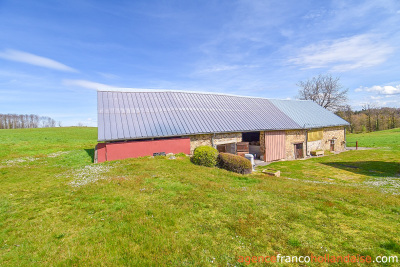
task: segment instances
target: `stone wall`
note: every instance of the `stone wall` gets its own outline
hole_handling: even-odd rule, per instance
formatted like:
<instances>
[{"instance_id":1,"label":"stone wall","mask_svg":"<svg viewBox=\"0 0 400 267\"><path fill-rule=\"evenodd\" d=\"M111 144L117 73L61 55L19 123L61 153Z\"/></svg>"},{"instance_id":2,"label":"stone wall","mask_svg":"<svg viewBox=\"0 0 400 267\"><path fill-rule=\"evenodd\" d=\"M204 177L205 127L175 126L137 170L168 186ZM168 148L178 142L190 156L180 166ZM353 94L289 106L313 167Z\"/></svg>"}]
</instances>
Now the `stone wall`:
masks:
<instances>
[{"instance_id":1,"label":"stone wall","mask_svg":"<svg viewBox=\"0 0 400 267\"><path fill-rule=\"evenodd\" d=\"M219 144L242 142L242 133L219 133L214 135L210 134L193 135L189 136L190 140L190 152L192 153L196 147L206 145L211 147L213 143L215 148ZM323 128L323 139L318 141L309 142L307 149L308 152L312 150L322 149L323 150L330 150L330 139L336 138L335 145L335 152L344 151L345 147L344 138L344 128L341 126L337 127ZM306 130L287 130L286 132L285 143L286 159L291 160L295 158L294 144L303 143L303 152L305 157L306 149ZM261 131L260 134L260 145L261 153L265 154L265 133Z\"/></svg>"},{"instance_id":2,"label":"stone wall","mask_svg":"<svg viewBox=\"0 0 400 267\"><path fill-rule=\"evenodd\" d=\"M194 149L199 146L212 146L211 141L212 134L203 134L201 135L195 135L189 136L190 138L190 154L193 154Z\"/></svg>"},{"instance_id":3,"label":"stone wall","mask_svg":"<svg viewBox=\"0 0 400 267\"><path fill-rule=\"evenodd\" d=\"M207 145L208 146L212 146L213 143L215 148L217 146L216 145L229 143L233 143L242 142L242 133L219 133L214 135L212 134L190 135L190 151L192 155L194 150L194 149L199 146Z\"/></svg>"},{"instance_id":4,"label":"stone wall","mask_svg":"<svg viewBox=\"0 0 400 267\"><path fill-rule=\"evenodd\" d=\"M265 155L265 133L266 132L262 131L260 133L260 149L261 155Z\"/></svg>"},{"instance_id":5,"label":"stone wall","mask_svg":"<svg viewBox=\"0 0 400 267\"><path fill-rule=\"evenodd\" d=\"M335 152L345 151L345 145L344 141L345 141L344 127L342 126L337 126L339 127L334 127L324 128L322 144L324 150L330 150L330 141L331 139L335 139Z\"/></svg>"},{"instance_id":6,"label":"stone wall","mask_svg":"<svg viewBox=\"0 0 400 267\"><path fill-rule=\"evenodd\" d=\"M302 156L305 156L305 130L290 130L286 131L286 139L285 143L286 149L285 147L286 153L286 159L290 160L295 159L295 153L294 144L303 143L303 151L304 155Z\"/></svg>"}]
</instances>

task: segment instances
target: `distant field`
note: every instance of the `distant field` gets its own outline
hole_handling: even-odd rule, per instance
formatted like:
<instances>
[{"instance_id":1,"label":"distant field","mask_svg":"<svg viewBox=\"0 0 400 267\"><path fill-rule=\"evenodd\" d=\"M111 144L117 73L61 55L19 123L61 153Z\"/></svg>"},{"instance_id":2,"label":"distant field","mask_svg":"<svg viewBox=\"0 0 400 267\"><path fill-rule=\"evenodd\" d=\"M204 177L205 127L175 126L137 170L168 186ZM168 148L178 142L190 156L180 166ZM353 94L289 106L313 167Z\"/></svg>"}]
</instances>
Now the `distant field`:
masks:
<instances>
[{"instance_id":1,"label":"distant field","mask_svg":"<svg viewBox=\"0 0 400 267\"><path fill-rule=\"evenodd\" d=\"M395 129L375 132L370 133L356 134L347 134L347 140L350 146L355 146L355 142L358 141L359 146L364 147L376 147L396 149L396 150L400 149L400 127Z\"/></svg>"},{"instance_id":2,"label":"distant field","mask_svg":"<svg viewBox=\"0 0 400 267\"><path fill-rule=\"evenodd\" d=\"M384 147L380 149L347 152L308 160L279 162L267 166L282 170L282 178L270 177L258 172L247 176L230 173L224 170L194 166L186 156L171 160L164 157L132 159L96 164L92 164L93 150L96 143L97 128L66 128L19 130L0 130L0 250L0 265L98 265L231 266L247 266L237 261L240 256L307 255L368 255L374 258L379 255L400 255L400 189L398 135L400 129L364 135L348 135L348 140L359 140L361 146ZM309 264L316 267L322 264ZM399 264L386 264L393 267Z\"/></svg>"}]
</instances>

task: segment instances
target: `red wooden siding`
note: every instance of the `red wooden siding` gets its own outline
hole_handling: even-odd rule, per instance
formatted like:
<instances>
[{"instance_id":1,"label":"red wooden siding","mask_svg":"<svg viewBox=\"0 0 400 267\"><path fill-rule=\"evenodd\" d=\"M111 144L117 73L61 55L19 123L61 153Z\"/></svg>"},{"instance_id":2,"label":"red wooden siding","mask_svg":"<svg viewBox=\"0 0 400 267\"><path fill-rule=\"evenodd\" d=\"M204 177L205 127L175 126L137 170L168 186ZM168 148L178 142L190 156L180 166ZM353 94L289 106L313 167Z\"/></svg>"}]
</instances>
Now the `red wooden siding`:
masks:
<instances>
[{"instance_id":1,"label":"red wooden siding","mask_svg":"<svg viewBox=\"0 0 400 267\"><path fill-rule=\"evenodd\" d=\"M98 143L96 147L97 155L97 162L102 162L106 161L106 144L104 143Z\"/></svg>"},{"instance_id":2,"label":"red wooden siding","mask_svg":"<svg viewBox=\"0 0 400 267\"><path fill-rule=\"evenodd\" d=\"M181 153L190 154L190 138L176 138L172 139L155 140L147 141L136 141L113 143L99 143L97 146L97 162L101 162L108 161L145 156L151 156L155 153L161 152L170 153Z\"/></svg>"},{"instance_id":3,"label":"red wooden siding","mask_svg":"<svg viewBox=\"0 0 400 267\"><path fill-rule=\"evenodd\" d=\"M285 158L285 131L271 131L269 132L265 132L265 155L264 159L267 163L268 162Z\"/></svg>"}]
</instances>

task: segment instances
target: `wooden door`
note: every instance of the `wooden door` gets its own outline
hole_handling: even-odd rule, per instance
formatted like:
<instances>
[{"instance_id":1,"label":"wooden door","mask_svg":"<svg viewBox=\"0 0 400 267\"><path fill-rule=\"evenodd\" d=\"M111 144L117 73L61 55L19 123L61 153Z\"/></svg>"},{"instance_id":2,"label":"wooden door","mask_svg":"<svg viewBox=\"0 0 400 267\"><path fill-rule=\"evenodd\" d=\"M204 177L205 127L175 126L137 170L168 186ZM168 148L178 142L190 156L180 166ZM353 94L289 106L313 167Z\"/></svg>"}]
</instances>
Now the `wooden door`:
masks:
<instances>
[{"instance_id":1,"label":"wooden door","mask_svg":"<svg viewBox=\"0 0 400 267\"><path fill-rule=\"evenodd\" d=\"M269 132L265 132L265 152L264 161L268 162L276 160L284 159L285 157L285 131L271 131Z\"/></svg>"},{"instance_id":2,"label":"wooden door","mask_svg":"<svg viewBox=\"0 0 400 267\"><path fill-rule=\"evenodd\" d=\"M226 144L221 144L223 145L217 145L216 148L217 149L219 153L225 153L226 151Z\"/></svg>"},{"instance_id":3,"label":"wooden door","mask_svg":"<svg viewBox=\"0 0 400 267\"><path fill-rule=\"evenodd\" d=\"M295 146L295 157L296 159L301 158L303 158L303 144L301 143L293 145Z\"/></svg>"}]
</instances>

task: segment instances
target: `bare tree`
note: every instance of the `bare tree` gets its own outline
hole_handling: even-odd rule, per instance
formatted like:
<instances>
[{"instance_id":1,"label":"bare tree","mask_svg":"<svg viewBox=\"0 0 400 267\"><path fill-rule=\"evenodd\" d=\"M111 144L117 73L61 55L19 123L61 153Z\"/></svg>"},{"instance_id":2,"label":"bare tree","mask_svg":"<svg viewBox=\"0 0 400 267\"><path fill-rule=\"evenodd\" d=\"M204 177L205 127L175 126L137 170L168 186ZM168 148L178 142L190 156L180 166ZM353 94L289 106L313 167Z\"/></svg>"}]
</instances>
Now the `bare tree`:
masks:
<instances>
[{"instance_id":1,"label":"bare tree","mask_svg":"<svg viewBox=\"0 0 400 267\"><path fill-rule=\"evenodd\" d=\"M374 111L376 108L373 104L367 103L362 106L362 111L367 115L367 119L366 123L367 127L367 131L369 132L373 131L372 122L372 118Z\"/></svg>"},{"instance_id":2,"label":"bare tree","mask_svg":"<svg viewBox=\"0 0 400 267\"><path fill-rule=\"evenodd\" d=\"M335 112L335 114L339 116L345 120L349 123L348 127L347 127L350 132L350 133L354 133L354 129L355 127L354 123L353 118L354 113L350 105L345 105Z\"/></svg>"},{"instance_id":3,"label":"bare tree","mask_svg":"<svg viewBox=\"0 0 400 267\"><path fill-rule=\"evenodd\" d=\"M345 106L347 99L347 95L348 89L343 89L343 86L339 83L340 77L334 77L330 74L321 75L321 74L317 76L307 80L308 81L299 81L296 86L300 86L298 98L302 100L311 100L315 102L319 105L327 109L334 111L338 110L344 106Z\"/></svg>"},{"instance_id":4,"label":"bare tree","mask_svg":"<svg viewBox=\"0 0 400 267\"><path fill-rule=\"evenodd\" d=\"M44 117L46 116L41 117L37 115L31 114L0 114L0 129L8 129L27 128L50 127L55 127L57 122L53 119L49 117Z\"/></svg>"}]
</instances>

